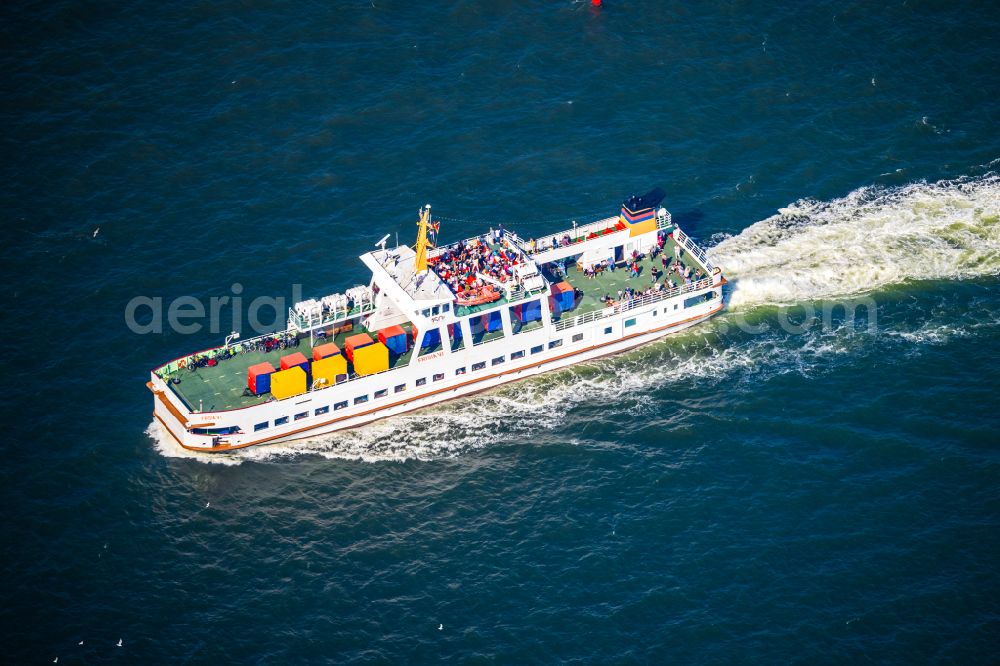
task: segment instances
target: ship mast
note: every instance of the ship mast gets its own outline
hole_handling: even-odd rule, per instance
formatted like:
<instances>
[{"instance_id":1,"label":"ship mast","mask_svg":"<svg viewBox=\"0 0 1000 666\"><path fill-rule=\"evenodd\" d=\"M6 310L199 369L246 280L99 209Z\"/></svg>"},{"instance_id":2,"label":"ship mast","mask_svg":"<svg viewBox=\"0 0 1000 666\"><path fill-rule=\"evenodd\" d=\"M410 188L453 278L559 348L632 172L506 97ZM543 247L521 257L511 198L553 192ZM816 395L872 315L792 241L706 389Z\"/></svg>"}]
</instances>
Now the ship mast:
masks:
<instances>
[{"instance_id":1,"label":"ship mast","mask_svg":"<svg viewBox=\"0 0 1000 666\"><path fill-rule=\"evenodd\" d=\"M430 211L431 207L428 203L420 213L420 217L417 223L418 227L418 232L415 250L415 273L420 274L427 271L427 251L429 243L427 235L430 218Z\"/></svg>"}]
</instances>

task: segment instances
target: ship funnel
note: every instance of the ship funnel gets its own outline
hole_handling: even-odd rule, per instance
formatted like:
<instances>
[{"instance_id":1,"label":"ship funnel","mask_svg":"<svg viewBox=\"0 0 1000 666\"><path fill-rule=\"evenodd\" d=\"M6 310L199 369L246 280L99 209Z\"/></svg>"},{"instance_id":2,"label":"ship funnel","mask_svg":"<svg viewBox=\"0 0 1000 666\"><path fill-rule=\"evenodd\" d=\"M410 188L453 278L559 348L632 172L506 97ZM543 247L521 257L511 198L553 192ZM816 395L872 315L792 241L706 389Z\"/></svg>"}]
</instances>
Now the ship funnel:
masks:
<instances>
[{"instance_id":1,"label":"ship funnel","mask_svg":"<svg viewBox=\"0 0 1000 666\"><path fill-rule=\"evenodd\" d=\"M631 196L623 202L620 217L621 221L630 228L630 236L633 237L656 229L655 210L665 197L665 192L658 187L641 196Z\"/></svg>"}]
</instances>

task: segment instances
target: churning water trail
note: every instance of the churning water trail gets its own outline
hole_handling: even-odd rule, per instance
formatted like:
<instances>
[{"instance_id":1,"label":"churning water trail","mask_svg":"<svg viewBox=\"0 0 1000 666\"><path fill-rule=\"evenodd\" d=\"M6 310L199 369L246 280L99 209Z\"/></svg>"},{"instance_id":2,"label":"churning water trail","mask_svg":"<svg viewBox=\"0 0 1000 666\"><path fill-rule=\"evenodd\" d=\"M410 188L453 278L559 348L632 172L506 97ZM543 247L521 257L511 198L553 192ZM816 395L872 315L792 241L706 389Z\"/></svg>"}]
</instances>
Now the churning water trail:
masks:
<instances>
[{"instance_id":1,"label":"churning water trail","mask_svg":"<svg viewBox=\"0 0 1000 666\"><path fill-rule=\"evenodd\" d=\"M591 404L605 404L610 394L617 400L600 411L602 420L628 419L657 412L655 390L684 382L723 382L736 391L744 380L759 384L761 378L791 372L807 374L828 366L831 357L857 357L870 351L876 338L848 322L792 335L773 327L757 335L727 337L721 345L705 338L726 327L726 314L710 322L622 356L592 362L347 431L300 441L249 448L223 455L193 453L182 448L154 422L147 430L162 455L223 464L274 460L303 454L370 462L441 459L505 442L532 441L563 426L570 411ZM991 173L980 177L888 188L864 187L832 202L801 200L708 250L714 262L722 266L734 285L730 298L730 309L803 304L825 299L862 296L906 281L984 277L1000 273L1000 178ZM971 335L984 324L997 325L997 315L965 321L950 312L942 317L930 317L917 330L880 332L904 345L935 344L952 337Z\"/></svg>"},{"instance_id":2,"label":"churning water trail","mask_svg":"<svg viewBox=\"0 0 1000 666\"><path fill-rule=\"evenodd\" d=\"M892 285L921 280L964 279L1000 274L1000 177L991 173L982 176L888 188L873 186L861 188L840 199L828 201L801 200L716 245L708 252L733 283L729 304L731 308L746 308L761 305L786 305L869 294Z\"/></svg>"}]
</instances>

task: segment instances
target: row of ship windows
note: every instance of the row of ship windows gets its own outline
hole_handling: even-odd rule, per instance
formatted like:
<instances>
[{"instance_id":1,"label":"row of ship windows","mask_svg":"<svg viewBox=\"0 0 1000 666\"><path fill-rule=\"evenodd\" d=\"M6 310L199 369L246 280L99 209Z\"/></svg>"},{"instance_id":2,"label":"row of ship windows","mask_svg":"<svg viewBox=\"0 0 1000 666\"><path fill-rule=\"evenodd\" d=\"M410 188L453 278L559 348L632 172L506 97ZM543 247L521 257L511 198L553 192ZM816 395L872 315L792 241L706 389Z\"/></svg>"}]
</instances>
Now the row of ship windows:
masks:
<instances>
[{"instance_id":1,"label":"row of ship windows","mask_svg":"<svg viewBox=\"0 0 1000 666\"><path fill-rule=\"evenodd\" d=\"M437 305L432 308L428 308L421 311L421 314L426 318L443 313L448 313L450 310L450 305L446 303L439 306Z\"/></svg>"},{"instance_id":2,"label":"row of ship windows","mask_svg":"<svg viewBox=\"0 0 1000 666\"><path fill-rule=\"evenodd\" d=\"M317 407L313 412L313 416L321 416L330 412L331 406ZM358 405L370 401L367 394L353 398L353 404ZM382 389L374 392L373 399L385 398L389 393L388 389ZM274 420L274 426L287 425L291 417L285 416ZM349 402L345 400L334 404L332 408L336 411L349 407ZM490 361L491 366L497 366L503 364L506 360L505 356L499 356ZM254 431L260 431L269 428L271 424L267 421L254 425ZM511 353L510 360L517 360L525 357L526 353L524 350ZM475 372L485 369L486 361L472 364L471 371ZM560 347L563 343L562 338L548 342L548 349ZM531 348L529 353L533 355L543 352L546 345L539 345ZM294 414L292 419L298 421L309 417L309 411ZM393 393L401 393L407 390L407 384L398 384L393 389ZM572 336L571 343L577 343L583 341L584 333L577 333ZM629 328L637 324L636 317L624 321L624 327ZM444 380L445 373L437 373L432 376L431 381L435 382ZM427 384L427 377L415 380L415 386L420 387ZM455 376L466 375L466 367L460 367L455 370ZM610 335L613 331L613 327L609 326L603 329L604 335ZM651 314L655 317L659 312L654 309ZM706 299L702 296L697 297L699 302ZM690 307L686 301L684 307Z\"/></svg>"}]
</instances>

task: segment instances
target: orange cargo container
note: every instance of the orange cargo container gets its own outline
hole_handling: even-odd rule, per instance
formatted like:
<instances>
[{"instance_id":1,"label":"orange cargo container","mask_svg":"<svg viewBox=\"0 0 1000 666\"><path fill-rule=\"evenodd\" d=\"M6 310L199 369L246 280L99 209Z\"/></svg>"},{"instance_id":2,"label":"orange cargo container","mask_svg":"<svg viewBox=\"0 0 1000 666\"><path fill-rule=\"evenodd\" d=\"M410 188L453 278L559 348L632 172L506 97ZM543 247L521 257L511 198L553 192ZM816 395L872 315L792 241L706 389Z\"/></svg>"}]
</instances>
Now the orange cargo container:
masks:
<instances>
[{"instance_id":1,"label":"orange cargo container","mask_svg":"<svg viewBox=\"0 0 1000 666\"><path fill-rule=\"evenodd\" d=\"M296 352L283 356L280 360L280 366L281 370L286 370L293 367L303 367L304 371L308 366L308 361L304 355L300 352Z\"/></svg>"},{"instance_id":2,"label":"orange cargo container","mask_svg":"<svg viewBox=\"0 0 1000 666\"><path fill-rule=\"evenodd\" d=\"M327 343L325 344L319 345L313 348L312 353L313 361L317 361L330 356L339 355L341 351L337 345L333 343Z\"/></svg>"},{"instance_id":3,"label":"orange cargo container","mask_svg":"<svg viewBox=\"0 0 1000 666\"><path fill-rule=\"evenodd\" d=\"M305 393L307 388L307 378L306 373L300 366L293 366L291 368L274 373L271 377L271 393L274 398L280 400Z\"/></svg>"},{"instance_id":4,"label":"orange cargo container","mask_svg":"<svg viewBox=\"0 0 1000 666\"><path fill-rule=\"evenodd\" d=\"M354 357L353 361L355 373L361 376L373 374L384 371L389 369L389 354L388 349L383 343L375 343L354 350Z\"/></svg>"},{"instance_id":5,"label":"orange cargo container","mask_svg":"<svg viewBox=\"0 0 1000 666\"><path fill-rule=\"evenodd\" d=\"M345 351L347 358L353 362L355 351L360 348L373 344L372 338L367 333L360 333L347 338L345 342Z\"/></svg>"}]
</instances>

